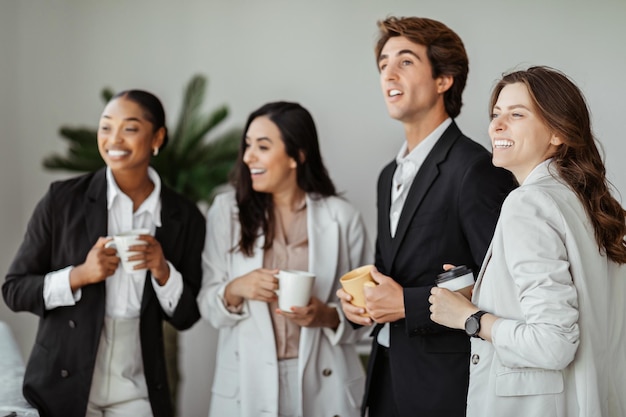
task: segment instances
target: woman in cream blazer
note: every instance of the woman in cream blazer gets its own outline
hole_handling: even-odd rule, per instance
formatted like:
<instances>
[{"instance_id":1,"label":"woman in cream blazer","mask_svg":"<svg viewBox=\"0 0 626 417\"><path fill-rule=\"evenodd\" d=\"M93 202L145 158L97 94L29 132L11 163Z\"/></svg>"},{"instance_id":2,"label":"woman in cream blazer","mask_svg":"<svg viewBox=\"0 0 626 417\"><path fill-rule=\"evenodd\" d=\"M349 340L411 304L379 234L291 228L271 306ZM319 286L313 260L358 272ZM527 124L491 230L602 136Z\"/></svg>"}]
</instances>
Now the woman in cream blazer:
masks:
<instances>
[{"instance_id":1,"label":"woman in cream blazer","mask_svg":"<svg viewBox=\"0 0 626 417\"><path fill-rule=\"evenodd\" d=\"M228 306L228 288L236 279L252 272L269 277L271 288L275 288L275 278L263 268L266 246L265 233L254 240L249 256L241 249L242 233L240 204L234 191L217 196L209 211L207 222L209 228L203 257L204 273L203 284L198 300L201 315L219 330L216 365L209 416L281 416L279 364L271 314L268 301L244 297L238 306ZM363 394L364 373L354 345L367 329L354 330L342 315L342 309L335 304L335 293L339 285L339 277L350 270L371 261L371 252L363 223L358 212L344 200L332 195L324 196L311 192L299 194L305 200L308 244L308 270L316 275L312 298L321 301L324 309L338 319L336 328L301 326L297 356L297 377L296 396L293 400L298 416L357 416ZM245 181L251 176L250 172L263 172L249 184L257 194L260 190L273 191L277 189L269 179L280 169L259 155L269 150L257 148L257 140L272 151L277 146L285 146L287 154L305 155L306 163L298 162L288 174L309 169L300 167L307 164L320 165L313 122L307 111L295 103L270 103L253 113L248 120L239 165L247 177L238 181ZM313 135L308 136L289 125L289 120L298 120L301 126L313 126ZM290 151L290 140L308 140L308 148L296 144L297 152ZM279 129L274 132L265 125L259 131L259 122L269 122ZM316 175L324 175L326 170L315 168ZM284 183L283 172L279 182ZM278 135L282 144L275 141Z\"/></svg>"},{"instance_id":2,"label":"woman in cream blazer","mask_svg":"<svg viewBox=\"0 0 626 417\"><path fill-rule=\"evenodd\" d=\"M492 240L475 286L471 303L461 296L439 288L433 288L431 299L432 320L449 327L464 328L472 340L467 416L593 417L626 415L626 400L621 392L626 378L626 318L624 304L626 277L619 265L626 263L625 228L625 211L608 191L603 165L592 136L586 104L578 88L560 72L544 67L534 67L506 75L496 86L491 102L493 111L490 133L494 150L493 165L505 167L514 173L520 184L506 199Z\"/></svg>"}]
</instances>

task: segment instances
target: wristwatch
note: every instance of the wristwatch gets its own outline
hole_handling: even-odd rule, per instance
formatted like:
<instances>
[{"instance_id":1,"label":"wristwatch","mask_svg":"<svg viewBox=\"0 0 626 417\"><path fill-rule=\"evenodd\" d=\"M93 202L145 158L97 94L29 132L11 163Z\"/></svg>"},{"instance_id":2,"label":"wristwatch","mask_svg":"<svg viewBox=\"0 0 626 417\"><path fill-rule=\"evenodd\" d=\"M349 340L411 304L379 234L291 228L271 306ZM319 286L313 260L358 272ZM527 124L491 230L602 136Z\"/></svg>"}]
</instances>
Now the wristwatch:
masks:
<instances>
[{"instance_id":1,"label":"wristwatch","mask_svg":"<svg viewBox=\"0 0 626 417\"><path fill-rule=\"evenodd\" d=\"M486 312L481 310L469 316L465 322L465 330L468 336L473 337L479 337L478 334L481 328L480 319Z\"/></svg>"}]
</instances>

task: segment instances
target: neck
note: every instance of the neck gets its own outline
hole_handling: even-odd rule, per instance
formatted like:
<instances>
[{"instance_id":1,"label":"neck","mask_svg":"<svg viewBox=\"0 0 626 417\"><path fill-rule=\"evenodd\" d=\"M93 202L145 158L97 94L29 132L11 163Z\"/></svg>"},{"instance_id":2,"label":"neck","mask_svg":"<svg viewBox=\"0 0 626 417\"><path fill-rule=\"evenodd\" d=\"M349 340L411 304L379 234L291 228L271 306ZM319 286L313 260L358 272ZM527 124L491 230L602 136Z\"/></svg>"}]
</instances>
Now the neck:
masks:
<instances>
[{"instance_id":1,"label":"neck","mask_svg":"<svg viewBox=\"0 0 626 417\"><path fill-rule=\"evenodd\" d=\"M297 187L292 190L282 192L273 194L273 203L275 207L281 211L296 211L300 206L306 194L303 190Z\"/></svg>"},{"instance_id":2,"label":"neck","mask_svg":"<svg viewBox=\"0 0 626 417\"><path fill-rule=\"evenodd\" d=\"M405 135L407 143L408 152L410 152L418 145L442 123L450 116L443 110L434 114L430 114L425 117L415 121L404 123Z\"/></svg>"},{"instance_id":3,"label":"neck","mask_svg":"<svg viewBox=\"0 0 626 417\"><path fill-rule=\"evenodd\" d=\"M133 202L135 211L147 198L151 194L154 189L154 184L146 171L142 173L127 173L113 172L113 175L118 186L123 193L130 197Z\"/></svg>"}]
</instances>

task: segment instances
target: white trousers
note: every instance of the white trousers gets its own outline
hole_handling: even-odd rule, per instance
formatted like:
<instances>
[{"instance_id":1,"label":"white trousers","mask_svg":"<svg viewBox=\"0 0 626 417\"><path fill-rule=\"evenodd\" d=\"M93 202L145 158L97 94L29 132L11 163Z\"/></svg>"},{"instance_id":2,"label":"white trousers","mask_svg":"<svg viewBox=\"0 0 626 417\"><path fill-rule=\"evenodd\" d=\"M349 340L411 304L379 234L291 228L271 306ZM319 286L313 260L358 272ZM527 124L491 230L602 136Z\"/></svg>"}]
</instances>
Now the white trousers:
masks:
<instances>
[{"instance_id":1,"label":"white trousers","mask_svg":"<svg viewBox=\"0 0 626 417\"><path fill-rule=\"evenodd\" d=\"M298 358L294 359L278 360L279 382L279 396L278 413L279 417L296 417L298 410L298 391L300 384L298 380Z\"/></svg>"},{"instance_id":2,"label":"white trousers","mask_svg":"<svg viewBox=\"0 0 626 417\"><path fill-rule=\"evenodd\" d=\"M95 365L86 417L152 417L152 414L144 372L139 331L139 318L129 319L115 319L106 316L101 336Z\"/></svg>"}]
</instances>

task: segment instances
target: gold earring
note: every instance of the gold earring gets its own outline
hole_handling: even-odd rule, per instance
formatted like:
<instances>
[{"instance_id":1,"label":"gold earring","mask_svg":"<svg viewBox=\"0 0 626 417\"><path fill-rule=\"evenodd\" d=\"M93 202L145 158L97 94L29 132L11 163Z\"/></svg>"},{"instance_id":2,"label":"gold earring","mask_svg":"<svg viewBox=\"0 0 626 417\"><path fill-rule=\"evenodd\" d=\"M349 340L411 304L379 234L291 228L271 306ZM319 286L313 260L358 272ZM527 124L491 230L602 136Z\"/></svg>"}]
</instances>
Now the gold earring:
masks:
<instances>
[{"instance_id":1,"label":"gold earring","mask_svg":"<svg viewBox=\"0 0 626 417\"><path fill-rule=\"evenodd\" d=\"M153 155L156 156L159 154L159 148L154 148L153 151Z\"/></svg>"}]
</instances>

